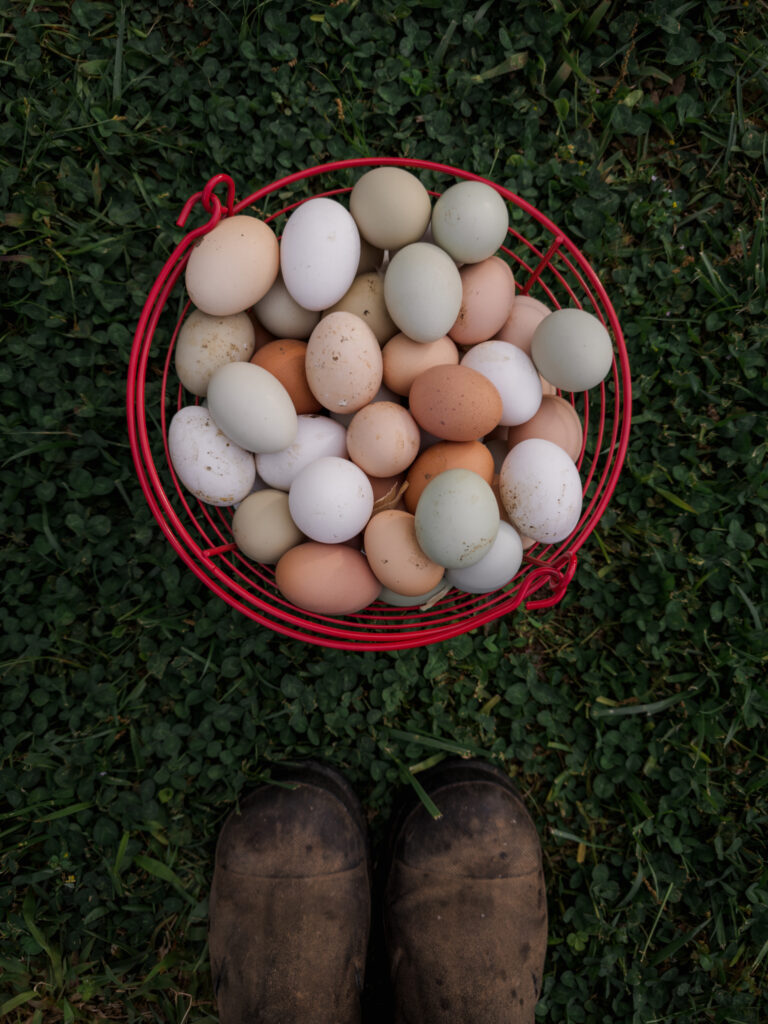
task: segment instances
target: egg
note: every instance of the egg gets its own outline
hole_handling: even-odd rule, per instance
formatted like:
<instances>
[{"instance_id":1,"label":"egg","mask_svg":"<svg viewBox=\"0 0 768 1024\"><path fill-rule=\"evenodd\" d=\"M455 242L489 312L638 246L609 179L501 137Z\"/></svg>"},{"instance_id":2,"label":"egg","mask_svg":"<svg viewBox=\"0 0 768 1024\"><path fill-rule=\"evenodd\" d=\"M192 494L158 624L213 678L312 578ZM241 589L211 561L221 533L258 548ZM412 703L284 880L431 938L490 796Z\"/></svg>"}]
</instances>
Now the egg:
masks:
<instances>
[{"instance_id":1,"label":"egg","mask_svg":"<svg viewBox=\"0 0 768 1024\"><path fill-rule=\"evenodd\" d=\"M385 272L384 289L386 305L392 319L400 330L415 341L425 343L434 341L446 335L456 320L462 302L462 286L458 269L449 255L440 248L429 243L415 242L399 250L390 261Z\"/></svg>"},{"instance_id":2,"label":"egg","mask_svg":"<svg viewBox=\"0 0 768 1024\"><path fill-rule=\"evenodd\" d=\"M251 363L237 362L227 364L217 369L209 381L207 400L210 413L221 430L237 444L251 452L270 452L283 450L294 441L297 431L297 415L288 393L279 380L266 370Z\"/></svg>"},{"instance_id":3,"label":"egg","mask_svg":"<svg viewBox=\"0 0 768 1024\"><path fill-rule=\"evenodd\" d=\"M330 544L342 543L363 530L372 514L374 500L372 487L365 473L353 463L343 458L327 456L315 460L301 469L292 481L289 492L289 507L292 518L300 530L313 540Z\"/></svg>"},{"instance_id":4,"label":"egg","mask_svg":"<svg viewBox=\"0 0 768 1024\"><path fill-rule=\"evenodd\" d=\"M382 384L376 393L367 404L368 405L381 402L391 402L397 404L399 403L399 397L383 384ZM358 409L353 412L349 412L345 413L332 411L330 414L332 419L348 428Z\"/></svg>"},{"instance_id":5,"label":"egg","mask_svg":"<svg viewBox=\"0 0 768 1024\"><path fill-rule=\"evenodd\" d=\"M522 441L532 438L542 438L558 445L565 450L574 462L578 461L583 441L583 428L578 414L572 404L559 396L544 396L536 414L528 421L509 428L507 443L509 451Z\"/></svg>"},{"instance_id":6,"label":"egg","mask_svg":"<svg viewBox=\"0 0 768 1024\"><path fill-rule=\"evenodd\" d=\"M391 402L377 402L364 407L355 414L347 430L347 446L350 458L368 474L377 477L393 476L407 469L418 454L420 442L419 427L406 408Z\"/></svg>"},{"instance_id":7,"label":"egg","mask_svg":"<svg viewBox=\"0 0 768 1024\"><path fill-rule=\"evenodd\" d=\"M496 537L485 555L471 566L446 570L445 580L457 589L467 593L478 594L488 593L503 587L513 579L522 563L523 553L522 541L516 530L507 522L500 522Z\"/></svg>"},{"instance_id":8,"label":"egg","mask_svg":"<svg viewBox=\"0 0 768 1024\"><path fill-rule=\"evenodd\" d=\"M449 187L438 199L434 206L431 223L432 233L436 243L454 259L462 263L476 263L493 256L506 239L509 221L506 203L499 193L487 183L466 180Z\"/></svg>"},{"instance_id":9,"label":"egg","mask_svg":"<svg viewBox=\"0 0 768 1024\"><path fill-rule=\"evenodd\" d=\"M289 292L280 273L275 282L263 298L255 304L254 311L261 324L278 339L291 338L306 340L321 316L319 311L305 309L298 304Z\"/></svg>"},{"instance_id":10,"label":"egg","mask_svg":"<svg viewBox=\"0 0 768 1024\"><path fill-rule=\"evenodd\" d=\"M431 591L442 579L444 572L443 567L429 559L419 546L416 537L414 516L404 511L386 510L375 514L366 526L363 543L364 551L371 569L382 584L402 595L415 596Z\"/></svg>"},{"instance_id":11,"label":"egg","mask_svg":"<svg viewBox=\"0 0 768 1024\"><path fill-rule=\"evenodd\" d=\"M439 365L426 370L415 378L409 393L409 405L413 417L424 430L444 440L459 441L476 440L493 430L500 421L503 405L498 391L486 376L467 366Z\"/></svg>"},{"instance_id":12,"label":"egg","mask_svg":"<svg viewBox=\"0 0 768 1024\"><path fill-rule=\"evenodd\" d=\"M498 331L506 321L515 298L515 280L510 266L498 256L492 256L485 260L463 266L460 270L462 285L462 303L456 320L448 333L458 345L473 345L496 337Z\"/></svg>"},{"instance_id":13,"label":"egg","mask_svg":"<svg viewBox=\"0 0 768 1024\"><path fill-rule=\"evenodd\" d=\"M401 167L383 166L365 172L357 181L350 195L350 210L364 238L380 249L394 250L419 240L426 229L431 215L431 200L426 188L416 176Z\"/></svg>"},{"instance_id":14,"label":"egg","mask_svg":"<svg viewBox=\"0 0 768 1024\"><path fill-rule=\"evenodd\" d=\"M506 341L522 349L530 357L531 342L535 328L551 311L544 303L528 295L517 294L513 302L507 319L495 336L496 339Z\"/></svg>"},{"instance_id":15,"label":"egg","mask_svg":"<svg viewBox=\"0 0 768 1024\"><path fill-rule=\"evenodd\" d=\"M506 426L524 422L532 417L539 408L542 397L542 388L539 376L531 359L520 349L504 341L491 340L479 344L469 349L462 358L460 365L471 369L481 374L491 382L501 396L502 406L499 423Z\"/></svg>"},{"instance_id":16,"label":"egg","mask_svg":"<svg viewBox=\"0 0 768 1024\"><path fill-rule=\"evenodd\" d=\"M381 350L375 335L369 326L359 317L347 312L336 312L323 317L310 335L306 357L306 373L310 389L322 406L332 412L348 413L357 411L372 400L381 385L383 369Z\"/></svg>"},{"instance_id":17,"label":"egg","mask_svg":"<svg viewBox=\"0 0 768 1024\"><path fill-rule=\"evenodd\" d=\"M420 343L414 341L401 332L396 334L387 341L382 350L383 364L383 377L385 385L398 395L407 396L414 379L418 374L435 365L456 365L459 361L459 354L456 345L449 337L445 336L430 343Z\"/></svg>"},{"instance_id":18,"label":"egg","mask_svg":"<svg viewBox=\"0 0 768 1024\"><path fill-rule=\"evenodd\" d=\"M280 267L286 288L295 301L304 309L316 311L326 309L343 297L356 275L360 257L360 236L354 220L348 210L337 201L326 197L316 197L300 204L288 217L280 243Z\"/></svg>"},{"instance_id":19,"label":"egg","mask_svg":"<svg viewBox=\"0 0 768 1024\"><path fill-rule=\"evenodd\" d=\"M439 583L428 592L418 595L401 595L386 587L382 587L378 600L387 605L401 608L422 606L432 602L448 593L450 587L443 578Z\"/></svg>"},{"instance_id":20,"label":"egg","mask_svg":"<svg viewBox=\"0 0 768 1024\"><path fill-rule=\"evenodd\" d=\"M299 339L285 338L272 341L260 348L253 356L250 361L266 370L276 377L287 391L298 414L307 414L320 411L322 407L310 390L306 375L306 361L307 343Z\"/></svg>"},{"instance_id":21,"label":"egg","mask_svg":"<svg viewBox=\"0 0 768 1024\"><path fill-rule=\"evenodd\" d=\"M238 547L248 558L267 564L274 564L289 550L306 539L290 517L287 492L270 489L263 489L249 495L238 505L232 520L232 534Z\"/></svg>"},{"instance_id":22,"label":"egg","mask_svg":"<svg viewBox=\"0 0 768 1024\"><path fill-rule=\"evenodd\" d=\"M323 615L348 615L360 611L376 600L382 586L371 570L364 556L352 547L342 544L308 542L292 548L278 561L275 572L275 582L282 595L293 604L308 611Z\"/></svg>"},{"instance_id":23,"label":"egg","mask_svg":"<svg viewBox=\"0 0 768 1024\"><path fill-rule=\"evenodd\" d=\"M483 478L469 470L457 468L448 470L431 480L420 497L415 514L415 532L419 546L431 560L447 568L458 568L474 564L487 552L496 536L500 520L496 499L490 486Z\"/></svg>"},{"instance_id":24,"label":"egg","mask_svg":"<svg viewBox=\"0 0 768 1024\"><path fill-rule=\"evenodd\" d=\"M298 415L296 437L288 448L272 453L264 453L256 455L256 466L259 476L271 487L288 492L294 479L303 468L319 458L329 456L347 458L346 429L326 415Z\"/></svg>"},{"instance_id":25,"label":"egg","mask_svg":"<svg viewBox=\"0 0 768 1024\"><path fill-rule=\"evenodd\" d=\"M544 439L533 438L521 442L509 452L501 468L499 481L501 498L510 520L520 534L544 543L556 543L568 537L578 524L582 506L582 489L578 470L569 455L557 445Z\"/></svg>"},{"instance_id":26,"label":"egg","mask_svg":"<svg viewBox=\"0 0 768 1024\"><path fill-rule=\"evenodd\" d=\"M384 298L384 280L382 275L375 271L357 275L344 296L326 311L326 315L331 312L344 311L352 313L360 317L368 324L382 346L397 333L397 328L390 316Z\"/></svg>"},{"instance_id":27,"label":"egg","mask_svg":"<svg viewBox=\"0 0 768 1024\"><path fill-rule=\"evenodd\" d=\"M492 483L494 472L494 459L488 447L480 441L455 442L442 441L425 448L418 456L408 471L406 478L408 486L404 494L404 499L407 510L414 513L422 493L430 481L448 469L462 468L476 473L488 483Z\"/></svg>"},{"instance_id":28,"label":"egg","mask_svg":"<svg viewBox=\"0 0 768 1024\"><path fill-rule=\"evenodd\" d=\"M613 362L613 349L609 333L597 317L587 311L574 308L555 310L542 320L535 330L531 342L531 356L539 372L556 387L573 392L585 391L601 382L610 370Z\"/></svg>"},{"instance_id":29,"label":"egg","mask_svg":"<svg viewBox=\"0 0 768 1024\"><path fill-rule=\"evenodd\" d=\"M227 316L242 312L260 300L272 286L278 274L280 257L278 241L271 227L253 216L237 215L222 220L210 231L197 240L191 251L185 272L185 283L191 301L198 309L213 316Z\"/></svg>"},{"instance_id":30,"label":"egg","mask_svg":"<svg viewBox=\"0 0 768 1024\"><path fill-rule=\"evenodd\" d=\"M231 506L243 500L250 492L255 480L256 472L253 455L236 444L219 429L208 409L201 406L187 406L177 411L172 418L168 430L168 447L171 464L184 487L202 502L219 507Z\"/></svg>"},{"instance_id":31,"label":"egg","mask_svg":"<svg viewBox=\"0 0 768 1024\"><path fill-rule=\"evenodd\" d=\"M227 316L211 316L199 310L193 310L183 323L175 347L175 370L184 388L197 396L204 397L213 372L225 363L250 359L255 347L255 333L253 325L247 314L243 312Z\"/></svg>"}]
</instances>

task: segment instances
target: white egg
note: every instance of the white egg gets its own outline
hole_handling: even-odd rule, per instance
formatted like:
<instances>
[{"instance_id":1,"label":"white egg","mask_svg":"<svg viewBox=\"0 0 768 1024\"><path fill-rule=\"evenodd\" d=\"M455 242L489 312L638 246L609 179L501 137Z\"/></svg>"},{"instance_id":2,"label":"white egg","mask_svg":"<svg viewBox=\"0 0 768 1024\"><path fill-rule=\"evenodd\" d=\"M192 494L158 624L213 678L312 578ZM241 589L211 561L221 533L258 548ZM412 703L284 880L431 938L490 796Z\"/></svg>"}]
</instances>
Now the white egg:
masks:
<instances>
[{"instance_id":1,"label":"white egg","mask_svg":"<svg viewBox=\"0 0 768 1024\"><path fill-rule=\"evenodd\" d=\"M200 406L188 406L178 411L171 420L168 432L169 455L174 469L183 486L202 502L219 507L232 506L243 500L250 492L256 476L255 461L253 455L236 444L220 430L208 410Z\"/></svg>"},{"instance_id":2,"label":"white egg","mask_svg":"<svg viewBox=\"0 0 768 1024\"><path fill-rule=\"evenodd\" d=\"M344 296L356 276L361 250L360 236L354 220L345 207L335 200L325 197L317 197L304 202L292 212L286 223L280 244L280 265L285 286L295 301L306 310L317 311L327 309Z\"/></svg>"},{"instance_id":3,"label":"white egg","mask_svg":"<svg viewBox=\"0 0 768 1024\"><path fill-rule=\"evenodd\" d=\"M456 569L447 569L445 577L446 581L461 591L476 594L488 593L504 586L515 576L522 562L523 548L520 536L510 524L502 521L495 539L486 554L476 563L467 567Z\"/></svg>"},{"instance_id":4,"label":"white egg","mask_svg":"<svg viewBox=\"0 0 768 1024\"><path fill-rule=\"evenodd\" d=\"M256 455L256 466L258 474L270 487L288 491L296 475L307 465L318 458L328 456L346 458L347 454L345 427L329 417L315 414L298 415L298 428L296 438L290 446L278 452L260 454Z\"/></svg>"},{"instance_id":5,"label":"white egg","mask_svg":"<svg viewBox=\"0 0 768 1024\"><path fill-rule=\"evenodd\" d=\"M519 348L505 341L491 340L476 345L469 349L461 360L461 364L477 371L493 383L502 398L502 409L501 426L511 426L526 422L535 415L541 403L542 389L540 377L531 359Z\"/></svg>"},{"instance_id":6,"label":"white egg","mask_svg":"<svg viewBox=\"0 0 768 1024\"><path fill-rule=\"evenodd\" d=\"M372 486L364 472L348 460L332 456L328 456L316 460L303 468L293 480L289 493L289 507L291 516L299 529L314 541L331 544L342 543L362 532L372 514L374 499Z\"/></svg>"},{"instance_id":7,"label":"white egg","mask_svg":"<svg viewBox=\"0 0 768 1024\"><path fill-rule=\"evenodd\" d=\"M520 442L508 454L500 470L499 485L501 498L510 520L521 535L545 543L554 543L565 539L575 528L581 515L582 501L582 489L578 470L569 455L557 445L549 441L535 438Z\"/></svg>"},{"instance_id":8,"label":"white egg","mask_svg":"<svg viewBox=\"0 0 768 1024\"><path fill-rule=\"evenodd\" d=\"M235 362L223 366L214 372L208 384L207 402L210 413L222 431L237 444L251 452L269 452L280 451L293 443L297 432L297 415L290 396L280 381L265 369L248 362Z\"/></svg>"}]
</instances>

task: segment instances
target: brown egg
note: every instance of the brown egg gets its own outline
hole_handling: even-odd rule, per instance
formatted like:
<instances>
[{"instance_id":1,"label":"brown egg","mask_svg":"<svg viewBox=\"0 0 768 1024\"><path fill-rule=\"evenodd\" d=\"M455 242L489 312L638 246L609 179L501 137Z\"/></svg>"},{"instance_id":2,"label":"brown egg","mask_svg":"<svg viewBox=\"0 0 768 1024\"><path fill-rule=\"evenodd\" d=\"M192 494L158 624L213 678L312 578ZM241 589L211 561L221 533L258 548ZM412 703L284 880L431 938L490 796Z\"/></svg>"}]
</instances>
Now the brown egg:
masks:
<instances>
[{"instance_id":1,"label":"brown egg","mask_svg":"<svg viewBox=\"0 0 768 1024\"><path fill-rule=\"evenodd\" d=\"M448 333L451 338L460 345L471 345L495 338L509 316L515 297L515 280L510 266L500 257L494 256L480 262L466 265L460 269L462 285L462 303L455 323Z\"/></svg>"},{"instance_id":2,"label":"brown egg","mask_svg":"<svg viewBox=\"0 0 768 1024\"><path fill-rule=\"evenodd\" d=\"M490 432L499 424L502 414L502 401L498 391L488 379L478 372L462 365L443 365L430 368L418 375L413 382L409 395L410 410L417 423L426 431L445 440L458 441L476 440Z\"/></svg>"},{"instance_id":3,"label":"brown egg","mask_svg":"<svg viewBox=\"0 0 768 1024\"><path fill-rule=\"evenodd\" d=\"M275 582L282 595L296 606L315 613L331 615L349 615L361 610L378 598L381 585L371 570L364 556L352 547L341 544L328 544L309 542L292 548L278 560L275 572Z\"/></svg>"},{"instance_id":4,"label":"brown egg","mask_svg":"<svg viewBox=\"0 0 768 1024\"><path fill-rule=\"evenodd\" d=\"M418 425L407 409L392 402L385 401L370 404L359 410L354 416L347 429L346 442L350 459L367 473L377 477L393 476L406 470L417 456L420 443L420 433Z\"/></svg>"},{"instance_id":5,"label":"brown egg","mask_svg":"<svg viewBox=\"0 0 768 1024\"><path fill-rule=\"evenodd\" d=\"M382 346L397 333L398 329L388 312L384 301L383 276L374 271L358 275L344 296L324 313L324 316L332 312L344 311L352 313L364 320L376 335L378 342Z\"/></svg>"},{"instance_id":6,"label":"brown egg","mask_svg":"<svg viewBox=\"0 0 768 1024\"><path fill-rule=\"evenodd\" d=\"M459 354L455 343L447 336L430 343L420 343L408 338L404 333L399 333L387 341L382 351L383 361L383 377L385 385L398 395L407 395L416 376L428 368L438 365L457 365L459 361Z\"/></svg>"},{"instance_id":7,"label":"brown egg","mask_svg":"<svg viewBox=\"0 0 768 1024\"><path fill-rule=\"evenodd\" d=\"M444 575L443 567L430 560L418 545L415 532L415 517L407 511L387 510L374 515L367 525L364 535L364 549L370 568L381 583L397 593L407 596L414 596L426 593L438 584Z\"/></svg>"},{"instance_id":8,"label":"brown egg","mask_svg":"<svg viewBox=\"0 0 768 1024\"><path fill-rule=\"evenodd\" d=\"M507 319L496 336L497 339L509 342L520 348L530 357L531 341L535 329L544 317L552 311L545 304L530 296L517 294L513 303Z\"/></svg>"},{"instance_id":9,"label":"brown egg","mask_svg":"<svg viewBox=\"0 0 768 1024\"><path fill-rule=\"evenodd\" d=\"M406 478L408 486L403 496L407 511L414 513L420 497L427 484L436 476L446 470L459 468L474 471L490 484L494 474L494 462L492 454L485 444L478 441L455 442L445 441L433 445L423 450L411 467Z\"/></svg>"},{"instance_id":10,"label":"brown egg","mask_svg":"<svg viewBox=\"0 0 768 1024\"><path fill-rule=\"evenodd\" d=\"M527 422L509 428L507 443L510 450L522 441L532 438L539 438L553 442L563 448L575 462L579 457L582 446L583 432L580 418L574 407L566 400L559 396L544 396L538 412Z\"/></svg>"},{"instance_id":11,"label":"brown egg","mask_svg":"<svg viewBox=\"0 0 768 1024\"><path fill-rule=\"evenodd\" d=\"M283 385L288 392L298 414L306 414L318 412L322 407L309 388L305 370L307 343L296 339L283 339L273 341L258 350L250 361L272 373Z\"/></svg>"}]
</instances>

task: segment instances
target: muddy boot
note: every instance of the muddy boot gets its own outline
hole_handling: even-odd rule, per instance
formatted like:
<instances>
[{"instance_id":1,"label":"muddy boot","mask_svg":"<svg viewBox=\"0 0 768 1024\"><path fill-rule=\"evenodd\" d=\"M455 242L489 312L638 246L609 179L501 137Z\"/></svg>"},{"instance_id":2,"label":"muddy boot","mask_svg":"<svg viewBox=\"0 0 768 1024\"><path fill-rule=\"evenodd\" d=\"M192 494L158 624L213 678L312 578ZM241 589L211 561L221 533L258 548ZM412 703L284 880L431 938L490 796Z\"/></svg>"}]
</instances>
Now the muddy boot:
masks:
<instances>
[{"instance_id":1,"label":"muddy boot","mask_svg":"<svg viewBox=\"0 0 768 1024\"><path fill-rule=\"evenodd\" d=\"M359 802L344 777L326 765L315 763L279 777L297 785L292 789L272 784L261 786L242 802L240 814L232 813L224 824L218 840L210 906L209 940L213 982L221 1024L358 1024L370 918L369 862L365 827Z\"/></svg>"},{"instance_id":2,"label":"muddy boot","mask_svg":"<svg viewBox=\"0 0 768 1024\"><path fill-rule=\"evenodd\" d=\"M397 1024L531 1024L541 987L547 936L547 910L539 840L533 823L514 787L502 773L481 761L450 761L418 776L444 817L434 821L419 801L404 808L394 823L384 922L395 998Z\"/></svg>"}]
</instances>

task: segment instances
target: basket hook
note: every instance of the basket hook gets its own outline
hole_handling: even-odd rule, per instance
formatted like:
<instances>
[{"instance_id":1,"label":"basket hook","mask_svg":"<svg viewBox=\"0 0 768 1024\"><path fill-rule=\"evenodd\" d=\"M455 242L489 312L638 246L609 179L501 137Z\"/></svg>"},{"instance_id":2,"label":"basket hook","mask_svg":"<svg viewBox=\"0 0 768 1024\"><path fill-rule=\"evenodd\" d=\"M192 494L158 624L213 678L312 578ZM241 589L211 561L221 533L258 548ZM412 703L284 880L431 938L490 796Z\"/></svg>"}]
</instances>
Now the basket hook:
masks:
<instances>
[{"instance_id":1,"label":"basket hook","mask_svg":"<svg viewBox=\"0 0 768 1024\"><path fill-rule=\"evenodd\" d=\"M562 599L569 584L575 575L577 564L577 557L574 551L567 551L551 565L543 564L533 557L528 560L535 563L539 566L528 576L523 586L522 601L525 601L527 610L551 607L558 603ZM538 590L548 581L552 592L548 597L531 600L525 600L529 595Z\"/></svg>"},{"instance_id":2,"label":"basket hook","mask_svg":"<svg viewBox=\"0 0 768 1024\"><path fill-rule=\"evenodd\" d=\"M224 211L221 202L215 194L215 190L221 182L227 182L227 201L226 212L227 216L232 216L234 211L235 187L233 179L225 173L219 173L211 178L206 184L203 189L190 197L184 205L176 223L180 227L184 226L192 209L198 201L202 203L203 208L212 215L210 221L201 228L196 229L195 233L199 235L211 230L220 220Z\"/></svg>"}]
</instances>

